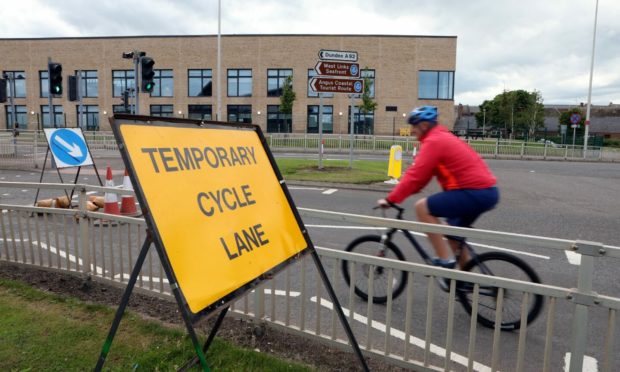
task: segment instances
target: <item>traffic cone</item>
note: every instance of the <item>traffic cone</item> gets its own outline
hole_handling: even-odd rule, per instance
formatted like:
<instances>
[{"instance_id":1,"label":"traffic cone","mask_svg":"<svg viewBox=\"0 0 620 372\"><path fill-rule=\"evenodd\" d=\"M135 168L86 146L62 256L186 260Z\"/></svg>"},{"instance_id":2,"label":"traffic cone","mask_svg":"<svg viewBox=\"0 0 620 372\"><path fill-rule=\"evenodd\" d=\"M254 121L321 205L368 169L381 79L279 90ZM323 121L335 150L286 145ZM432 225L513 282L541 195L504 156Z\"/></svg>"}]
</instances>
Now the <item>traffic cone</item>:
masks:
<instances>
[{"instance_id":1,"label":"traffic cone","mask_svg":"<svg viewBox=\"0 0 620 372\"><path fill-rule=\"evenodd\" d=\"M120 214L118 202L118 198L116 194L111 192L106 192L104 196L104 213L118 215ZM107 170L105 187L115 187L112 175L112 170L108 165Z\"/></svg>"},{"instance_id":2,"label":"traffic cone","mask_svg":"<svg viewBox=\"0 0 620 372\"><path fill-rule=\"evenodd\" d=\"M121 202L121 207L120 211L121 215L134 217L139 215L139 212L137 211L135 197L134 195L122 195ZM129 190L134 191L129 177L126 168L125 170L123 181L123 190Z\"/></svg>"}]
</instances>

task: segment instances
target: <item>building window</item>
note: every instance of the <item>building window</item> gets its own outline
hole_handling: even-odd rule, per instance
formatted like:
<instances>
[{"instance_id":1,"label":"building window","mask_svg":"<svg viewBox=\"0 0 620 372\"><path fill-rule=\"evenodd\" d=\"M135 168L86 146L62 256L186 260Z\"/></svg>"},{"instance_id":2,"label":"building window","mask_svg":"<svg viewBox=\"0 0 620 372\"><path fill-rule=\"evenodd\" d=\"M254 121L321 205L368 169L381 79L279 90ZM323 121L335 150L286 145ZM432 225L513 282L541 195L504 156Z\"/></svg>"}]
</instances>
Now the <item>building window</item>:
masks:
<instances>
[{"instance_id":1,"label":"building window","mask_svg":"<svg viewBox=\"0 0 620 372\"><path fill-rule=\"evenodd\" d=\"M272 97L278 97L282 95L283 88L286 77L292 76L293 70L291 69L267 69L267 96Z\"/></svg>"},{"instance_id":2,"label":"building window","mask_svg":"<svg viewBox=\"0 0 620 372\"><path fill-rule=\"evenodd\" d=\"M151 116L172 117L173 115L173 105L150 105L150 114Z\"/></svg>"},{"instance_id":3,"label":"building window","mask_svg":"<svg viewBox=\"0 0 620 372\"><path fill-rule=\"evenodd\" d=\"M150 95L153 97L173 97L173 74L172 70L154 70L155 75L153 80L155 84L153 90Z\"/></svg>"},{"instance_id":4,"label":"building window","mask_svg":"<svg viewBox=\"0 0 620 372\"><path fill-rule=\"evenodd\" d=\"M267 132L272 133L292 133L292 114L284 113L279 111L280 105L267 105Z\"/></svg>"},{"instance_id":5,"label":"building window","mask_svg":"<svg viewBox=\"0 0 620 372\"><path fill-rule=\"evenodd\" d=\"M125 105L122 104L118 105L113 105L113 113L130 114L131 112L131 108L129 105L126 110L125 107Z\"/></svg>"},{"instance_id":6,"label":"building window","mask_svg":"<svg viewBox=\"0 0 620 372\"><path fill-rule=\"evenodd\" d=\"M4 71L4 73L8 78L13 78L14 85L13 86L13 97L18 98L26 98L26 75L24 71ZM9 79L5 82L7 83L6 89L7 97L11 97L11 88L9 85Z\"/></svg>"},{"instance_id":7,"label":"building window","mask_svg":"<svg viewBox=\"0 0 620 372\"><path fill-rule=\"evenodd\" d=\"M190 119L207 120L212 120L212 105L188 105L188 116Z\"/></svg>"},{"instance_id":8,"label":"building window","mask_svg":"<svg viewBox=\"0 0 620 372\"><path fill-rule=\"evenodd\" d=\"M83 112L84 116L82 125L85 126L87 131L95 131L99 130L99 109L97 105L83 105ZM79 106L75 106L78 113L79 113Z\"/></svg>"},{"instance_id":9,"label":"building window","mask_svg":"<svg viewBox=\"0 0 620 372\"><path fill-rule=\"evenodd\" d=\"M312 69L308 69L307 91L307 92L309 98L310 97L319 97L319 94L311 89L310 82L312 77L317 76L316 70ZM333 97L333 93L322 93L322 97L327 98L331 98Z\"/></svg>"},{"instance_id":10,"label":"building window","mask_svg":"<svg viewBox=\"0 0 620 372\"><path fill-rule=\"evenodd\" d=\"M227 74L228 78L228 97L248 97L252 96L252 69L229 69Z\"/></svg>"},{"instance_id":11,"label":"building window","mask_svg":"<svg viewBox=\"0 0 620 372\"><path fill-rule=\"evenodd\" d=\"M39 71L39 77L40 93L40 97L43 98L47 98L49 95L49 82L48 71Z\"/></svg>"},{"instance_id":12,"label":"building window","mask_svg":"<svg viewBox=\"0 0 620 372\"><path fill-rule=\"evenodd\" d=\"M112 70L113 97L121 97L123 92L127 89L134 89L135 87L134 70Z\"/></svg>"},{"instance_id":13,"label":"building window","mask_svg":"<svg viewBox=\"0 0 620 372\"><path fill-rule=\"evenodd\" d=\"M234 122L251 123L252 121L251 105L227 105L227 122Z\"/></svg>"},{"instance_id":14,"label":"building window","mask_svg":"<svg viewBox=\"0 0 620 372\"><path fill-rule=\"evenodd\" d=\"M188 72L188 96L193 97L212 97L212 69L189 69Z\"/></svg>"},{"instance_id":15,"label":"building window","mask_svg":"<svg viewBox=\"0 0 620 372\"><path fill-rule=\"evenodd\" d=\"M81 79L81 87L82 97L87 98L94 98L98 97L98 76L96 70L82 70L80 75ZM77 70L76 73L77 76Z\"/></svg>"},{"instance_id":16,"label":"building window","mask_svg":"<svg viewBox=\"0 0 620 372\"><path fill-rule=\"evenodd\" d=\"M360 112L358 106L354 106L354 134L374 134L374 112L370 112L365 114ZM349 114L349 118L351 118L351 107L350 105L348 110ZM348 133L350 133L350 120L349 122L348 129Z\"/></svg>"},{"instance_id":17,"label":"building window","mask_svg":"<svg viewBox=\"0 0 620 372\"><path fill-rule=\"evenodd\" d=\"M419 86L418 91L419 99L428 99L449 100L453 100L454 88L454 71L419 71Z\"/></svg>"},{"instance_id":18,"label":"building window","mask_svg":"<svg viewBox=\"0 0 620 372\"><path fill-rule=\"evenodd\" d=\"M307 108L307 133L319 133L319 105L309 105ZM322 120L323 124L323 133L333 133L333 106L329 105L324 105L323 108Z\"/></svg>"},{"instance_id":19,"label":"building window","mask_svg":"<svg viewBox=\"0 0 620 372\"><path fill-rule=\"evenodd\" d=\"M15 105L15 114L16 118L17 126L21 131L27 128L28 121L27 120L27 110L25 105ZM13 129L13 125L12 106L8 104L5 107L7 129Z\"/></svg>"},{"instance_id":20,"label":"building window","mask_svg":"<svg viewBox=\"0 0 620 372\"><path fill-rule=\"evenodd\" d=\"M366 70L362 70L361 73L361 78L366 78L369 80L370 84L370 97L373 98L375 97L375 70L371 70L370 69Z\"/></svg>"},{"instance_id":21,"label":"building window","mask_svg":"<svg viewBox=\"0 0 620 372\"><path fill-rule=\"evenodd\" d=\"M52 122L50 122L49 107L48 105L41 105L41 116L42 120L41 120L43 128L61 127L65 126L63 106L59 105L53 105L53 115Z\"/></svg>"}]
</instances>

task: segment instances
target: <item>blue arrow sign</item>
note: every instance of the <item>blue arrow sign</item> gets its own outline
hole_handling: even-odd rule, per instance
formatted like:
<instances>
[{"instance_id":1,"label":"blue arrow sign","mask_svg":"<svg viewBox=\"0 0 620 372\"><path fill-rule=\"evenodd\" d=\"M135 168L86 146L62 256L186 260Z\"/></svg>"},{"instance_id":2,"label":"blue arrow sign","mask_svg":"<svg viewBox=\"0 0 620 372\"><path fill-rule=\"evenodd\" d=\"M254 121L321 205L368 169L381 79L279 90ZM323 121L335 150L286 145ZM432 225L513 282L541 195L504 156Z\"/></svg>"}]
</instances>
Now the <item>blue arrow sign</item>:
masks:
<instances>
[{"instance_id":1,"label":"blue arrow sign","mask_svg":"<svg viewBox=\"0 0 620 372\"><path fill-rule=\"evenodd\" d=\"M356 81L354 85L354 88L355 92L361 92L363 88L363 85L361 81Z\"/></svg>"},{"instance_id":2,"label":"blue arrow sign","mask_svg":"<svg viewBox=\"0 0 620 372\"><path fill-rule=\"evenodd\" d=\"M46 134L48 138L49 146L59 168L79 166L92 164L92 160L88 151L88 148L82 134L80 129L74 128L69 129L64 128L62 129L46 129Z\"/></svg>"}]
</instances>

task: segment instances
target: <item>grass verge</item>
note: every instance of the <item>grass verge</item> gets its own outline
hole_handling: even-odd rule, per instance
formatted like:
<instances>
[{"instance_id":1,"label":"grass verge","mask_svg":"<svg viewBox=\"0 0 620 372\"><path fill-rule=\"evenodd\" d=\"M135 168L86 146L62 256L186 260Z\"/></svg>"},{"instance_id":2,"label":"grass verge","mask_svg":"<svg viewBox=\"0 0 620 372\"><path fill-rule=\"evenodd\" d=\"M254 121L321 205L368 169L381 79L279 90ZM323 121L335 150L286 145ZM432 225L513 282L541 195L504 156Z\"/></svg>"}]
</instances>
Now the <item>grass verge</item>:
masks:
<instances>
[{"instance_id":1,"label":"grass verge","mask_svg":"<svg viewBox=\"0 0 620 372\"><path fill-rule=\"evenodd\" d=\"M101 305L88 304L73 298L46 293L16 281L0 279L0 361L3 370L36 371L40 370L71 371L93 370L113 319L115 310ZM167 371L176 370L188 360L194 357L193 347L185 329L177 326L166 326L156 321L143 319L134 313L126 312L113 343L104 370L119 371ZM207 363L212 370L237 371L255 371L259 370L284 371L311 370L307 367L286 362L267 355L236 347L216 338L207 355ZM201 343L206 339L201 335Z\"/></svg>"},{"instance_id":2,"label":"grass verge","mask_svg":"<svg viewBox=\"0 0 620 372\"><path fill-rule=\"evenodd\" d=\"M297 180L323 182L350 183L355 184L368 184L388 180L387 171L388 165L386 161L353 161L353 169L349 169L349 160L323 160L324 169L318 170L318 160L297 159L287 158L277 158L276 161L283 176L286 180Z\"/></svg>"}]
</instances>

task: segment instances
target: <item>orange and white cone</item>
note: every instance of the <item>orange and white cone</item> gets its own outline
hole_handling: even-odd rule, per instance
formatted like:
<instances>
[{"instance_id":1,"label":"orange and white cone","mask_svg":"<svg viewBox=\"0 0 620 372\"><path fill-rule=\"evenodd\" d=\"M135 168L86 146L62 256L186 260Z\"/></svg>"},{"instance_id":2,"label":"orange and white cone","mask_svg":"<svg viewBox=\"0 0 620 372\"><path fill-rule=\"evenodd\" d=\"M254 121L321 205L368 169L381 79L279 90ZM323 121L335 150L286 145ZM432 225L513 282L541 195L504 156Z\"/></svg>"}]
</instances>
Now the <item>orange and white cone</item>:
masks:
<instances>
[{"instance_id":1,"label":"orange and white cone","mask_svg":"<svg viewBox=\"0 0 620 372\"><path fill-rule=\"evenodd\" d=\"M120 211L121 215L128 216L138 216L139 212L137 211L135 197L134 195L122 195L121 200L121 206ZM133 191L132 183L128 175L127 169L125 171L123 181L123 190L129 190Z\"/></svg>"},{"instance_id":2,"label":"orange and white cone","mask_svg":"<svg viewBox=\"0 0 620 372\"><path fill-rule=\"evenodd\" d=\"M118 198L116 194L111 192L106 192L104 196L104 213L110 214L119 215L120 213L118 202ZM107 170L105 187L114 187L114 183L112 175L112 170L108 165Z\"/></svg>"}]
</instances>

